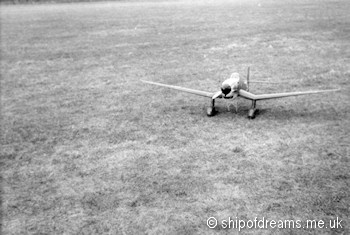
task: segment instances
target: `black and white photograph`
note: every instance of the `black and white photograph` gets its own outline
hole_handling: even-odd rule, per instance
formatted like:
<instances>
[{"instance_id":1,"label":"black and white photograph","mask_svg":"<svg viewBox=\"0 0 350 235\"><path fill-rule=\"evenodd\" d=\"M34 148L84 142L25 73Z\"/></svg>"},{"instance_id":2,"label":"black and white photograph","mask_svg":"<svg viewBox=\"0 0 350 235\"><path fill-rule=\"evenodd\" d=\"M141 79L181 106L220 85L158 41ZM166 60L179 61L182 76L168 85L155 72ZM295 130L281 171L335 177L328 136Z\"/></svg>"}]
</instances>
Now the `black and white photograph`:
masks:
<instances>
[{"instance_id":1,"label":"black and white photograph","mask_svg":"<svg viewBox=\"0 0 350 235\"><path fill-rule=\"evenodd\" d=\"M350 234L350 0L58 0L0 0L0 85L1 103L0 170L1 196L0 233L5 235L40 234L182 235L223 234Z\"/></svg>"}]
</instances>

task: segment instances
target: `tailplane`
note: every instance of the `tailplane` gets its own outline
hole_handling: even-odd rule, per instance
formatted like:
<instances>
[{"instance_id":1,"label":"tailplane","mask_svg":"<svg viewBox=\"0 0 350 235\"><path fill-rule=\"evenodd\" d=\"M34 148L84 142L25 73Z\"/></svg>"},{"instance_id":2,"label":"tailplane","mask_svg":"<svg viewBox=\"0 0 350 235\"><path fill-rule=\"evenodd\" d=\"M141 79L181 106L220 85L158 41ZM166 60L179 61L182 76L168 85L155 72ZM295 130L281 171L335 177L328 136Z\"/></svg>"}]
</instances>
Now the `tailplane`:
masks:
<instances>
[{"instance_id":1,"label":"tailplane","mask_svg":"<svg viewBox=\"0 0 350 235\"><path fill-rule=\"evenodd\" d=\"M247 91L249 91L250 85L250 83L263 83L274 84L278 84L281 82L277 82L263 81L250 81L250 67L248 67L247 70Z\"/></svg>"}]
</instances>

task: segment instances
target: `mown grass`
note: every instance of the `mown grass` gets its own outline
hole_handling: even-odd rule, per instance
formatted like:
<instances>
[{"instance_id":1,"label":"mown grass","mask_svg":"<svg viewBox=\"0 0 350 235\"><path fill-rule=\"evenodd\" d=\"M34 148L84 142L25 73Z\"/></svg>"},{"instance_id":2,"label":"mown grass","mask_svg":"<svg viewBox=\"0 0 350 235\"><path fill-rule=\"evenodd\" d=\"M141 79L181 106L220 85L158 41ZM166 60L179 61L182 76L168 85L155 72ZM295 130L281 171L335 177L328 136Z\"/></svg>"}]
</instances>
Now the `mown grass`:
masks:
<instances>
[{"instance_id":1,"label":"mown grass","mask_svg":"<svg viewBox=\"0 0 350 235\"><path fill-rule=\"evenodd\" d=\"M197 234L236 233L237 230L209 229L205 224L208 217L250 219L255 217L271 219L342 219L343 229L284 229L242 230L243 234L309 234L349 233L349 128L350 124L349 89L349 4L345 1L251 1L238 1L145 2L119 3L115 2L45 5L1 6L1 120L2 228L4 234L40 233L93 234ZM258 103L261 113L253 122L246 118L249 102L241 100L238 114L226 111L226 101L217 102L219 114L211 118L206 117L204 109L210 100L139 83L140 78L215 92L221 81L237 70L244 76L247 66L252 66L252 79L278 81L277 85L253 85L252 91L256 93L336 88L341 87L342 92L269 101Z\"/></svg>"}]
</instances>

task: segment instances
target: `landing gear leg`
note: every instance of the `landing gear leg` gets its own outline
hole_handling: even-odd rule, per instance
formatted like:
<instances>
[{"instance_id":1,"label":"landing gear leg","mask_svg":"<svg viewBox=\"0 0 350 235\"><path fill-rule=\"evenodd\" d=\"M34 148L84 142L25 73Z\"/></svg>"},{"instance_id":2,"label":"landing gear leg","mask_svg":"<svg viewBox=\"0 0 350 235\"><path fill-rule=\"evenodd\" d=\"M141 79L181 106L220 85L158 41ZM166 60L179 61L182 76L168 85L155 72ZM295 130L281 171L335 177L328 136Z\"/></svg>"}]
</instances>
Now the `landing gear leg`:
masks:
<instances>
[{"instance_id":1,"label":"landing gear leg","mask_svg":"<svg viewBox=\"0 0 350 235\"><path fill-rule=\"evenodd\" d=\"M212 99L211 104L212 105L207 108L207 116L214 116L216 114L215 105L215 99Z\"/></svg>"},{"instance_id":2,"label":"landing gear leg","mask_svg":"<svg viewBox=\"0 0 350 235\"><path fill-rule=\"evenodd\" d=\"M252 102L252 106L248 113L248 118L250 119L254 119L259 111L260 110L256 109L256 100L253 100Z\"/></svg>"}]
</instances>

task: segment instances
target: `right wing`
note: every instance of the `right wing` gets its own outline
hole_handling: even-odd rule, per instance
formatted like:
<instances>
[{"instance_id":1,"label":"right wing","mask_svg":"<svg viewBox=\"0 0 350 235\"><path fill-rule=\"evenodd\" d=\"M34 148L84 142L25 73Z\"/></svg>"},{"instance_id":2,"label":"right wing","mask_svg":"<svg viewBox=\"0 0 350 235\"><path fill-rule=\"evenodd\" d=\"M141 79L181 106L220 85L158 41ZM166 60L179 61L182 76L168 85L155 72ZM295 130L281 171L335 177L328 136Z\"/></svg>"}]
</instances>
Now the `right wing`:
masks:
<instances>
[{"instance_id":1,"label":"right wing","mask_svg":"<svg viewBox=\"0 0 350 235\"><path fill-rule=\"evenodd\" d=\"M240 96L247 99L254 100L263 100L268 99L281 98L286 97L303 95L312 94L322 93L327 92L338 91L341 89L323 90L309 91L291 92L282 93L266 94L256 95L249 92L241 89L240 91L239 89L239 96Z\"/></svg>"},{"instance_id":2,"label":"right wing","mask_svg":"<svg viewBox=\"0 0 350 235\"><path fill-rule=\"evenodd\" d=\"M213 98L213 97L216 93L209 92L197 90L186 88L178 86L170 85L154 82L149 81L141 80L142 82L154 85L165 87L181 91L197 95L206 97Z\"/></svg>"}]
</instances>

